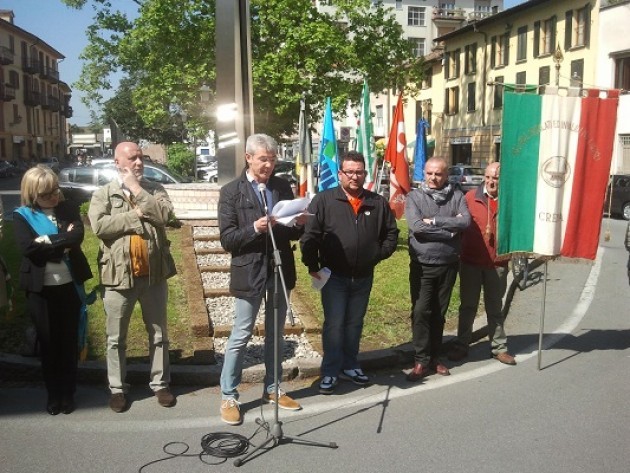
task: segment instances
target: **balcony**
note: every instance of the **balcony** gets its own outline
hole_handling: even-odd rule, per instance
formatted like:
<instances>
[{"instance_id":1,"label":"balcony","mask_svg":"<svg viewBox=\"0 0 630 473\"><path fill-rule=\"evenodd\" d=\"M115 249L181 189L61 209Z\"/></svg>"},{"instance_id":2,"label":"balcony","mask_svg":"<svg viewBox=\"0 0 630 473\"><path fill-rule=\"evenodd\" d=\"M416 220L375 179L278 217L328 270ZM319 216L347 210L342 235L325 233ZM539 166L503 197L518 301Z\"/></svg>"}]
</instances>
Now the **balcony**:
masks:
<instances>
[{"instance_id":1,"label":"balcony","mask_svg":"<svg viewBox=\"0 0 630 473\"><path fill-rule=\"evenodd\" d=\"M56 97L53 95L48 95L48 106L52 112L58 112L60 109L60 100Z\"/></svg>"},{"instance_id":2,"label":"balcony","mask_svg":"<svg viewBox=\"0 0 630 473\"><path fill-rule=\"evenodd\" d=\"M39 60L35 58L28 58L22 57L22 70L27 73L32 74L41 74L41 65Z\"/></svg>"},{"instance_id":3,"label":"balcony","mask_svg":"<svg viewBox=\"0 0 630 473\"><path fill-rule=\"evenodd\" d=\"M50 109L49 101L47 96L43 93L41 93L40 96L40 104L43 109Z\"/></svg>"},{"instance_id":4,"label":"balcony","mask_svg":"<svg viewBox=\"0 0 630 473\"><path fill-rule=\"evenodd\" d=\"M472 22L481 20L489 17L496 13L495 12L489 11L476 11L468 13L468 22Z\"/></svg>"},{"instance_id":5,"label":"balcony","mask_svg":"<svg viewBox=\"0 0 630 473\"><path fill-rule=\"evenodd\" d=\"M24 99L24 104L28 106L36 106L41 105L41 94L39 91L25 90Z\"/></svg>"},{"instance_id":6,"label":"balcony","mask_svg":"<svg viewBox=\"0 0 630 473\"><path fill-rule=\"evenodd\" d=\"M10 84L6 83L8 84L0 84L0 100L6 102L14 100L16 97L16 90L14 85Z\"/></svg>"},{"instance_id":7,"label":"balcony","mask_svg":"<svg viewBox=\"0 0 630 473\"><path fill-rule=\"evenodd\" d=\"M466 20L466 15L463 9L459 8L458 9L442 8L437 7L433 9L433 20L443 20L459 22Z\"/></svg>"},{"instance_id":8,"label":"balcony","mask_svg":"<svg viewBox=\"0 0 630 473\"><path fill-rule=\"evenodd\" d=\"M0 64L3 65L10 65L14 63L14 58L15 56L13 52L8 48L4 46L0 46Z\"/></svg>"},{"instance_id":9,"label":"balcony","mask_svg":"<svg viewBox=\"0 0 630 473\"><path fill-rule=\"evenodd\" d=\"M44 78L57 82L59 79L59 72L55 69L53 67L47 66L48 67L45 67L44 75L43 73Z\"/></svg>"}]
</instances>

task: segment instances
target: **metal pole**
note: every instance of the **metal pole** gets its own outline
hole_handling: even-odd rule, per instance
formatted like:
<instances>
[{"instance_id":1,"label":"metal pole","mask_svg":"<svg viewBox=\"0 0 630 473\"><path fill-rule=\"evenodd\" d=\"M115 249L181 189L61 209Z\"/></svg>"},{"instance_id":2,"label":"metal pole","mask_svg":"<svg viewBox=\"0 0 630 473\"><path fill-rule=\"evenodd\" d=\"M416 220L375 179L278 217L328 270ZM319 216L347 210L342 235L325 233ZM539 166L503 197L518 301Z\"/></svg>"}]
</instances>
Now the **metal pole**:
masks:
<instances>
[{"instance_id":1,"label":"metal pole","mask_svg":"<svg viewBox=\"0 0 630 473\"><path fill-rule=\"evenodd\" d=\"M543 290L541 306L540 322L539 335L538 358L538 370L541 370L541 362L542 346L543 338L544 324L546 301L547 273L548 264L546 260L544 265L543 286Z\"/></svg>"}]
</instances>

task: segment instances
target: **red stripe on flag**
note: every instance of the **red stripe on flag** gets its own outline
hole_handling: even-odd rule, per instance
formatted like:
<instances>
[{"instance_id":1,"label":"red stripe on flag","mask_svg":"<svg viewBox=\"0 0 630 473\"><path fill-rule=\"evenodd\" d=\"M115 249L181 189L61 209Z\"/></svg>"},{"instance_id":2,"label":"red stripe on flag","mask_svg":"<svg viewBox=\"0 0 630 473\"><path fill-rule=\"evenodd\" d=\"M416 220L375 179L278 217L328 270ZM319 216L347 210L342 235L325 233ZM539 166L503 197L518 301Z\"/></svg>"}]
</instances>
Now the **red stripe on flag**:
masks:
<instances>
[{"instance_id":1,"label":"red stripe on flag","mask_svg":"<svg viewBox=\"0 0 630 473\"><path fill-rule=\"evenodd\" d=\"M561 254L566 257L595 260L601 227L600 223L603 212L606 187L608 183L617 116L618 98L612 98L615 94L609 94L609 98L599 99L599 90L589 90L586 98L582 99L580 125L576 160L569 212Z\"/></svg>"},{"instance_id":2,"label":"red stripe on flag","mask_svg":"<svg viewBox=\"0 0 630 473\"><path fill-rule=\"evenodd\" d=\"M406 154L406 139L404 123L402 96L402 91L399 96L385 154L385 160L391 164L390 181L390 207L395 214L397 219L401 218L404 214L405 199L410 190L409 171L409 165Z\"/></svg>"}]
</instances>

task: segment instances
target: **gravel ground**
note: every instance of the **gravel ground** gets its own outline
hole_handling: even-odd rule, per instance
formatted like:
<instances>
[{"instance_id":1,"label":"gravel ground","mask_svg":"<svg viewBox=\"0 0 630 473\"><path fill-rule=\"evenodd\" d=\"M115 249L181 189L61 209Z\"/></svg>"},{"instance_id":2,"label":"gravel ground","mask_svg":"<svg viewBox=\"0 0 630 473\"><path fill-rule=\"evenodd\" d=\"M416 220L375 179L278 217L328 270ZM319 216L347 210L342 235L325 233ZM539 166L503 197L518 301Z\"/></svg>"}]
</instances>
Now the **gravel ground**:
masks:
<instances>
[{"instance_id":1,"label":"gravel ground","mask_svg":"<svg viewBox=\"0 0 630 473\"><path fill-rule=\"evenodd\" d=\"M223 297L206 298L206 307L215 326L232 324L234 316L234 297ZM319 354L313 349L305 335L286 335L284 347L284 362L290 362L299 358L320 358ZM249 342L246 352L244 366L248 366L263 363L264 337L254 336ZM201 275L204 288L227 288L229 284L229 272L202 272ZM230 254L214 254L210 255L197 256L197 264L201 266L229 266L231 259ZM222 364L227 338L215 338L214 343L217 362ZM194 227L193 232L193 237L209 235L218 235L218 227ZM219 241L194 241L195 249L220 247ZM265 302L263 301L256 320L256 324L264 324L264 318ZM298 315L293 313L295 324L300 324Z\"/></svg>"}]
</instances>

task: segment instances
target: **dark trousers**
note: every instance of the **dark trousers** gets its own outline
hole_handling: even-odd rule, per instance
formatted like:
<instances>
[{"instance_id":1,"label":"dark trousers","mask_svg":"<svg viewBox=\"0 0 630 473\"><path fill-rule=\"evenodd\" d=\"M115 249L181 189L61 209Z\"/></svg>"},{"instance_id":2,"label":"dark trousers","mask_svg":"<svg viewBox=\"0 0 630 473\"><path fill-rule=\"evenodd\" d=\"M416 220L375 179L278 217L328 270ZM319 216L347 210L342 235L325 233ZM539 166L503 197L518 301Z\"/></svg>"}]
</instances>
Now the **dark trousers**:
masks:
<instances>
[{"instance_id":1,"label":"dark trousers","mask_svg":"<svg viewBox=\"0 0 630 473\"><path fill-rule=\"evenodd\" d=\"M453 287L456 280L458 269L458 262L447 265L425 265L411 260L410 265L410 287L412 307L412 331L415 362L425 366L433 359L438 357L441 347L446 314L449 304Z\"/></svg>"},{"instance_id":2,"label":"dark trousers","mask_svg":"<svg viewBox=\"0 0 630 473\"><path fill-rule=\"evenodd\" d=\"M36 330L40 348L42 371L49 398L60 399L74 394L76 386L76 381L78 357L78 327L81 302L73 282L65 285L55 286L44 286L42 293L28 292L27 297L27 306Z\"/></svg>"}]
</instances>

